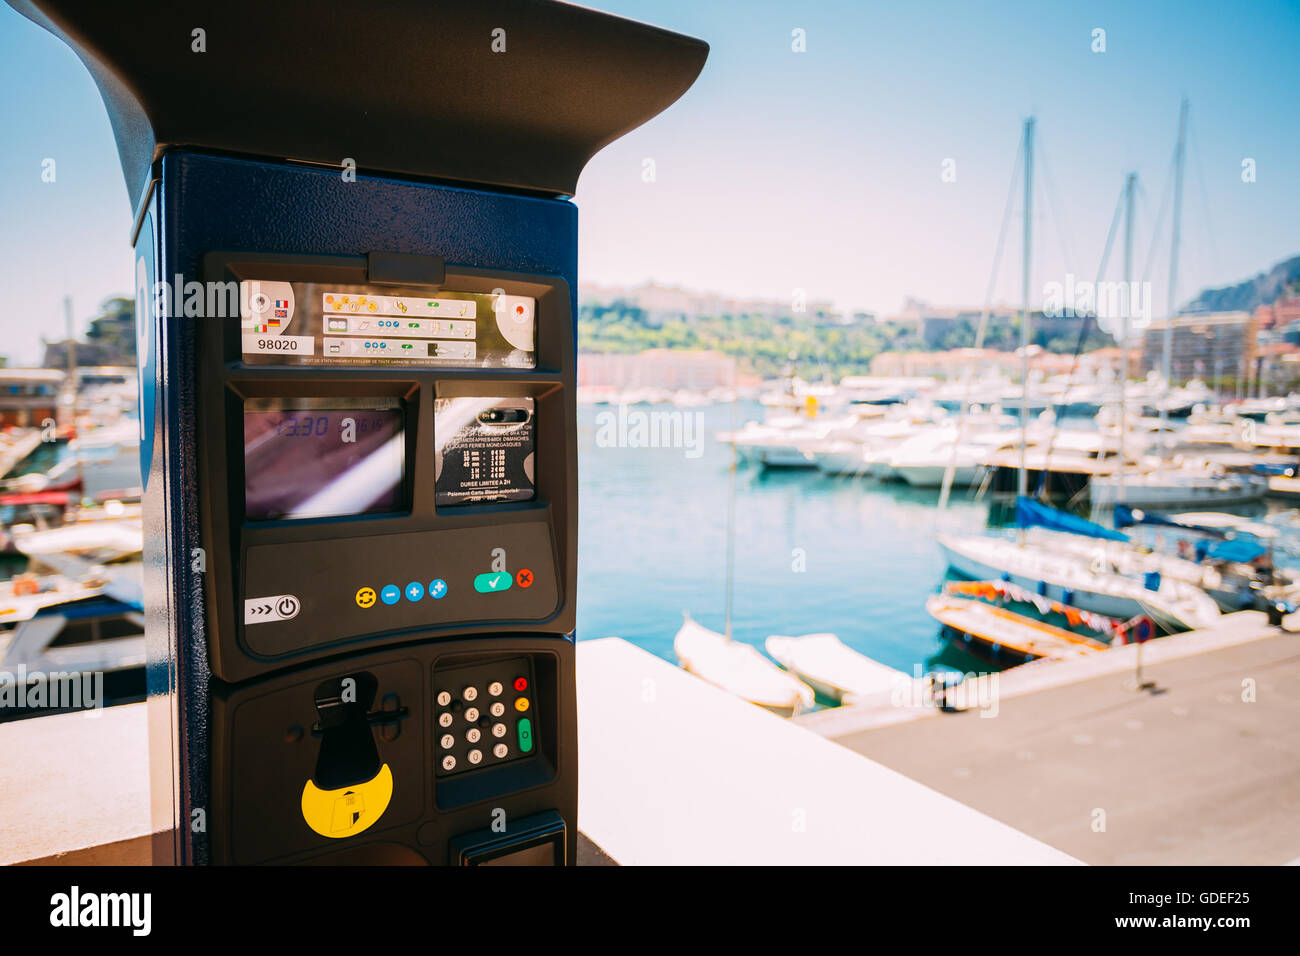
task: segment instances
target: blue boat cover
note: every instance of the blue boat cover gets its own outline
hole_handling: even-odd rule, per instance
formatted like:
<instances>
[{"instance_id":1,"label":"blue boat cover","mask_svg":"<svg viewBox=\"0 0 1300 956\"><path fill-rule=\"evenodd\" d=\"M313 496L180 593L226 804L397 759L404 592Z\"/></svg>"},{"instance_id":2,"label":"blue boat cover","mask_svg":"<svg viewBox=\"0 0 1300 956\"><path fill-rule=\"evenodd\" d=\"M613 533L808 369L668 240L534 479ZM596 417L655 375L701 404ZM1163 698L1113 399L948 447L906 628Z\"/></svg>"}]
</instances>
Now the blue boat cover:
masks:
<instances>
[{"instance_id":1,"label":"blue boat cover","mask_svg":"<svg viewBox=\"0 0 1300 956\"><path fill-rule=\"evenodd\" d=\"M1207 551L1209 557L1216 560L1232 562L1248 563L1267 553L1267 548L1254 540L1237 538L1212 543Z\"/></svg>"},{"instance_id":2,"label":"blue boat cover","mask_svg":"<svg viewBox=\"0 0 1300 956\"><path fill-rule=\"evenodd\" d=\"M1130 541L1127 535L1074 515L1069 514L1042 504L1026 496L1018 496L1016 502L1016 524L1021 527L1040 526L1055 530L1109 540Z\"/></svg>"}]
</instances>

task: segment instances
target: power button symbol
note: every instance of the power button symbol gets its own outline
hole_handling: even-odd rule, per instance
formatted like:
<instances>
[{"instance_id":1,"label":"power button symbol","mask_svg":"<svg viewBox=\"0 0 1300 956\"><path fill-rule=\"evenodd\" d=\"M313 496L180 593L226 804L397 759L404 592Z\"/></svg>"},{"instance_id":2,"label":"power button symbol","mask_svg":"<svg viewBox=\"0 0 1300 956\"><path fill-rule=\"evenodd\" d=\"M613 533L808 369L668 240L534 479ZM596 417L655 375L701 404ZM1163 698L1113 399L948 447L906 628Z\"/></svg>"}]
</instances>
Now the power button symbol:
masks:
<instances>
[{"instance_id":1,"label":"power button symbol","mask_svg":"<svg viewBox=\"0 0 1300 956\"><path fill-rule=\"evenodd\" d=\"M301 601L294 595L282 594L256 598L246 599L244 621L246 625L289 620L295 618L301 610Z\"/></svg>"}]
</instances>

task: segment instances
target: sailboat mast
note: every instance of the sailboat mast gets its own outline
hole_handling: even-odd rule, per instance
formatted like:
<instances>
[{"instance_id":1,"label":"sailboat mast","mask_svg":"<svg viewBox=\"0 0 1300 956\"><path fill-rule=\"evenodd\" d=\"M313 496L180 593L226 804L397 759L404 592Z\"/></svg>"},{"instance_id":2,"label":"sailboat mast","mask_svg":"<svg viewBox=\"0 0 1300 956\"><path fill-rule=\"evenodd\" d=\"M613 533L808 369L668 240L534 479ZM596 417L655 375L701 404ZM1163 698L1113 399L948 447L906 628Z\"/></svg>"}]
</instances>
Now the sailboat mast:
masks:
<instances>
[{"instance_id":1,"label":"sailboat mast","mask_svg":"<svg viewBox=\"0 0 1300 956\"><path fill-rule=\"evenodd\" d=\"M1028 390L1029 368L1028 356L1030 315L1029 311L1031 262L1032 194L1032 174L1034 117L1029 117L1025 123L1024 155L1025 159L1024 190L1023 252L1021 335L1021 361L1022 397L1020 413L1021 435L1020 464L1018 476L1018 494L1025 497L1028 493L1027 462L1027 439L1029 394Z\"/></svg>"},{"instance_id":2,"label":"sailboat mast","mask_svg":"<svg viewBox=\"0 0 1300 956\"><path fill-rule=\"evenodd\" d=\"M1176 289L1181 220L1181 209L1186 126L1188 111L1188 102L1186 98L1181 101L1177 144L1175 155L1175 180L1167 303L1167 316L1163 341L1162 368L1166 393L1160 409L1162 464L1168 456L1169 446L1165 432L1168 416L1168 397L1172 383L1171 360L1174 316L1176 304Z\"/></svg>"},{"instance_id":3,"label":"sailboat mast","mask_svg":"<svg viewBox=\"0 0 1300 956\"><path fill-rule=\"evenodd\" d=\"M734 402L733 405L733 423L729 477L726 536L725 617L725 638L729 643L732 639L732 613L734 582L734 559L735 513L737 457L734 436Z\"/></svg>"},{"instance_id":4,"label":"sailboat mast","mask_svg":"<svg viewBox=\"0 0 1300 956\"><path fill-rule=\"evenodd\" d=\"M1131 322L1133 293L1132 282L1132 266L1134 215L1134 201L1136 173L1129 173L1125 186L1126 221L1124 263L1124 311L1121 328L1121 341L1122 353L1120 377L1120 421L1119 448L1117 462L1117 502L1124 502L1125 449L1127 438L1127 380L1132 332Z\"/></svg>"}]
</instances>

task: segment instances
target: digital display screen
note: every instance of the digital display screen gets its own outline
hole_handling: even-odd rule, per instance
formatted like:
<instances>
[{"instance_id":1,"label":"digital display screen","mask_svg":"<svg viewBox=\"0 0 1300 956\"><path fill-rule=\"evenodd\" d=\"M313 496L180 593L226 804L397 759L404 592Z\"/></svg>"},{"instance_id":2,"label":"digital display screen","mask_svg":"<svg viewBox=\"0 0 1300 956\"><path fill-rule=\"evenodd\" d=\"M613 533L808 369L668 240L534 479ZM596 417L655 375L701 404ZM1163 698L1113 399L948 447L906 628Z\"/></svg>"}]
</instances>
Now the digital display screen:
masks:
<instances>
[{"instance_id":1,"label":"digital display screen","mask_svg":"<svg viewBox=\"0 0 1300 956\"><path fill-rule=\"evenodd\" d=\"M240 283L241 353L246 364L399 367L536 368L536 300L531 297L441 290L434 292L374 286L245 279Z\"/></svg>"},{"instance_id":2,"label":"digital display screen","mask_svg":"<svg viewBox=\"0 0 1300 956\"><path fill-rule=\"evenodd\" d=\"M397 511L403 507L404 465L405 453L402 409L394 402L357 403L341 408L338 403L250 399L245 403L244 420L245 517L249 520L266 520L333 517Z\"/></svg>"}]
</instances>

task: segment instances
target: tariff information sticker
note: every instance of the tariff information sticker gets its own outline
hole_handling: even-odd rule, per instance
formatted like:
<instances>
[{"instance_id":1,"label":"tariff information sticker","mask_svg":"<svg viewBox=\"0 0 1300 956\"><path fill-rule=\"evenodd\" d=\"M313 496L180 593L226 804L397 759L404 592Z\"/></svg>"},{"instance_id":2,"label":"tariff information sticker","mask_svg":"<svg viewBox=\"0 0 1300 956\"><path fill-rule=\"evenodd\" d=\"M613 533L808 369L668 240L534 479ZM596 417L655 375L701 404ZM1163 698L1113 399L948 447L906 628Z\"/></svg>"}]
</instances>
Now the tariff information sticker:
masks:
<instances>
[{"instance_id":1,"label":"tariff information sticker","mask_svg":"<svg viewBox=\"0 0 1300 956\"><path fill-rule=\"evenodd\" d=\"M435 501L437 506L467 505L494 502L532 500L535 496L534 460L535 446L534 398L469 397L436 399L434 425L436 453Z\"/></svg>"}]
</instances>

